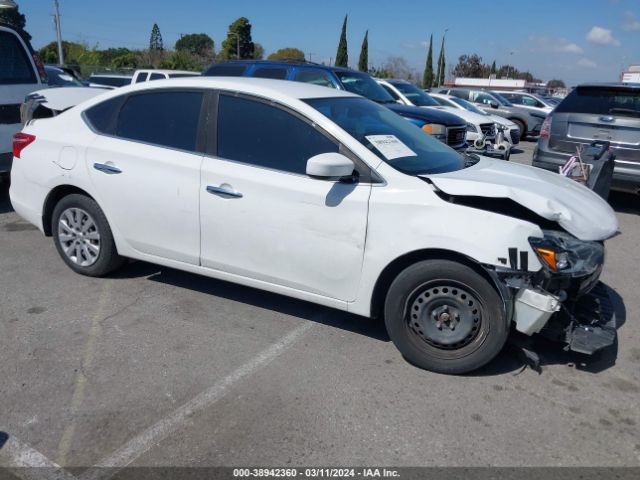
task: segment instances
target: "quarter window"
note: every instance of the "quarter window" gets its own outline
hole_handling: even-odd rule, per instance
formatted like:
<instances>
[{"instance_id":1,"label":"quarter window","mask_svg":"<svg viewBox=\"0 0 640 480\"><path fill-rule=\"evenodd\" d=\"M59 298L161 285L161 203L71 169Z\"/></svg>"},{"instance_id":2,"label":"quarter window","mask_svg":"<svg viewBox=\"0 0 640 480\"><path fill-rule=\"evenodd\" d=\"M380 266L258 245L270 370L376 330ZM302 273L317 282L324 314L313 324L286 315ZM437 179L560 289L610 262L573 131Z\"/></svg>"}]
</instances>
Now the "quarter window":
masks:
<instances>
[{"instance_id":1,"label":"quarter window","mask_svg":"<svg viewBox=\"0 0 640 480\"><path fill-rule=\"evenodd\" d=\"M258 166L299 174L305 174L307 160L316 155L329 152L338 152L338 145L306 122L294 115L280 108L257 101L236 97L223 95L219 97L217 143L219 157Z\"/></svg>"},{"instance_id":2,"label":"quarter window","mask_svg":"<svg viewBox=\"0 0 640 480\"><path fill-rule=\"evenodd\" d=\"M119 137L167 147L190 151L196 151L197 134L203 95L202 92L188 91L160 91L151 93L137 94L128 98L120 111L115 134Z\"/></svg>"},{"instance_id":3,"label":"quarter window","mask_svg":"<svg viewBox=\"0 0 640 480\"><path fill-rule=\"evenodd\" d=\"M136 83L139 83L147 81L148 73L144 72L145 73L140 73L136 79Z\"/></svg>"},{"instance_id":4,"label":"quarter window","mask_svg":"<svg viewBox=\"0 0 640 480\"><path fill-rule=\"evenodd\" d=\"M156 73L151 73L149 80L150 81L165 79L166 78L164 74Z\"/></svg>"}]
</instances>

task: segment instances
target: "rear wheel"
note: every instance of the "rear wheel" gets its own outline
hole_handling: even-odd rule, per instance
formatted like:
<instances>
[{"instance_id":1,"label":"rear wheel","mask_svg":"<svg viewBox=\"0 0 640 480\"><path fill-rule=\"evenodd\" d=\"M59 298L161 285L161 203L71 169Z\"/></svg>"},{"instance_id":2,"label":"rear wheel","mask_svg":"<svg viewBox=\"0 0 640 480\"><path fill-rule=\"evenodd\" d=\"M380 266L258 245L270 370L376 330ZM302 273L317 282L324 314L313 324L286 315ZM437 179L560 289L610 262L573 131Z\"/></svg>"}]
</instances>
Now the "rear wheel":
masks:
<instances>
[{"instance_id":1,"label":"rear wheel","mask_svg":"<svg viewBox=\"0 0 640 480\"><path fill-rule=\"evenodd\" d=\"M106 275L118 268L124 263L124 259L118 255L113 237L105 215L94 200L86 196L78 194L72 194L61 199L54 209L52 220L54 242L61 257L70 268L76 272L84 275L98 277Z\"/></svg>"},{"instance_id":2,"label":"rear wheel","mask_svg":"<svg viewBox=\"0 0 640 480\"><path fill-rule=\"evenodd\" d=\"M385 322L390 338L408 361L419 367L440 373L457 374L466 373L481 367L494 358L501 350L509 334L499 295L487 280L472 269L459 263L445 260L428 260L416 263L399 274L390 287L385 303Z\"/></svg>"}]
</instances>

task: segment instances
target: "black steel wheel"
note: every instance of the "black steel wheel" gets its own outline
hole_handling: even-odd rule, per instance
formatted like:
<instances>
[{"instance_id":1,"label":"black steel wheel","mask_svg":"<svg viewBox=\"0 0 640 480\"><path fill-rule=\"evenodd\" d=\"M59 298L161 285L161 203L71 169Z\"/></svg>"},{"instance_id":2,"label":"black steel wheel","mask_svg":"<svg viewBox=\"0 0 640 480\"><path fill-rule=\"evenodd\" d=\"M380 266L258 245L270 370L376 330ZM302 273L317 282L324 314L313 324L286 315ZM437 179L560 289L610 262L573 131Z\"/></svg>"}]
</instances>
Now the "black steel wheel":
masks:
<instances>
[{"instance_id":1,"label":"black steel wheel","mask_svg":"<svg viewBox=\"0 0 640 480\"><path fill-rule=\"evenodd\" d=\"M458 374L472 371L486 364L500 352L507 338L508 330L501 298L487 279L468 266L446 260L428 260L412 265L399 274L390 287L385 304L385 322L391 339L407 360L420 367L437 372Z\"/></svg>"}]
</instances>

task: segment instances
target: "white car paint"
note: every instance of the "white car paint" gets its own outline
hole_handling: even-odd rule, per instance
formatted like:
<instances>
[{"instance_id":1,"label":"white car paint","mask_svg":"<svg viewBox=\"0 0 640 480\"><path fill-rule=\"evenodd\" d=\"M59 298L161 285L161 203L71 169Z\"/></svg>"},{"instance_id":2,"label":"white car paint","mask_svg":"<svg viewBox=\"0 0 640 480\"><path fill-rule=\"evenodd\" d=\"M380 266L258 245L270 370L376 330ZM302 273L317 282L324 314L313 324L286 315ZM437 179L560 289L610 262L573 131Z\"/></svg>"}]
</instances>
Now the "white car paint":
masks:
<instances>
[{"instance_id":1,"label":"white car paint","mask_svg":"<svg viewBox=\"0 0 640 480\"><path fill-rule=\"evenodd\" d=\"M192 76L198 76L202 74L199 72L176 70L148 69L139 69L134 72L133 78L131 83L138 83L152 81L151 74L159 78L152 78L155 80L177 78Z\"/></svg>"},{"instance_id":2,"label":"white car paint","mask_svg":"<svg viewBox=\"0 0 640 480\"><path fill-rule=\"evenodd\" d=\"M41 89L45 85L42 81L29 47L21 37L12 29L0 26L0 32L4 35L9 35L15 39L19 48L27 59L29 67L33 74L33 81L28 83L9 83L2 81L0 83L0 107L7 106L18 105L22 104L26 95L35 90ZM6 123L0 122L0 156L4 155L9 156L12 149L12 139L13 135L20 131L22 126L20 122L16 123ZM0 79L4 76L5 72L0 70ZM8 45L13 45L13 41ZM15 54L19 52L11 52Z\"/></svg>"},{"instance_id":3,"label":"white car paint","mask_svg":"<svg viewBox=\"0 0 640 480\"><path fill-rule=\"evenodd\" d=\"M515 131L519 128L515 123L508 119L497 115L486 112L483 112L489 120L508 129L505 133L509 142L513 144L513 140L511 136L511 131ZM429 95L437 99L443 100L445 102L452 108L456 109L456 114L460 115L459 111L468 111L461 105L453 100L455 98L450 95L437 93L429 93Z\"/></svg>"},{"instance_id":4,"label":"white car paint","mask_svg":"<svg viewBox=\"0 0 640 480\"><path fill-rule=\"evenodd\" d=\"M31 95L39 97L39 103L44 106L52 110L59 112L65 110L104 93L105 90L96 88L86 87L59 87L57 88L51 88L35 91L30 94Z\"/></svg>"},{"instance_id":5,"label":"white car paint","mask_svg":"<svg viewBox=\"0 0 640 480\"><path fill-rule=\"evenodd\" d=\"M485 160L470 168L423 178L404 174L381 159L328 118L303 101L308 98L357 97L349 93L303 83L247 78L197 77L140 84L105 93L51 119L33 120L23 131L37 137L14 163L10 196L16 212L44 232L43 207L50 192L59 185L72 185L90 194L102 208L111 227L117 249L121 255L251 286L368 316L372 314L372 298L377 280L393 261L409 253L428 249L455 252L483 265L502 267L509 248L529 253L528 272L538 272L542 266L527 239L542 236L541 228L530 221L445 201L438 193L438 189L456 194L511 198L542 216L557 216L567 229L590 239L606 239L618 230L614 213L603 200L567 179L529 167ZM383 179L383 183L340 183L266 169L208 156L182 152L96 134L85 123L82 112L107 99L137 91L178 87L217 89L265 98L296 111L336 138ZM211 184L242 193L243 198L226 198L205 193ZM91 166L99 161L122 168L123 175L102 175ZM78 161L72 168L62 168L55 162L65 150L65 158L77 153ZM556 192L551 201L538 192L547 180ZM596 213L596 217L583 217L583 211ZM561 188L571 193L562 196Z\"/></svg>"}]
</instances>

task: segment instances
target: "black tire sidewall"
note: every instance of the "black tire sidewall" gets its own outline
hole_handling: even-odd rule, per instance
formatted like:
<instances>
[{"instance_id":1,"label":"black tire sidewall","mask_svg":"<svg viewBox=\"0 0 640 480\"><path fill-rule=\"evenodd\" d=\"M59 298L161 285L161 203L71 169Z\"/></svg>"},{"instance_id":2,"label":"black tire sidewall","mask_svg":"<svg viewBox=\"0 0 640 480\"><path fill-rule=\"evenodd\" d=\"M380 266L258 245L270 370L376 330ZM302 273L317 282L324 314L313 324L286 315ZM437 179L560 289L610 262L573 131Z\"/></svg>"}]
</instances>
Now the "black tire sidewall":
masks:
<instances>
[{"instance_id":1,"label":"black tire sidewall","mask_svg":"<svg viewBox=\"0 0 640 480\"><path fill-rule=\"evenodd\" d=\"M97 277L106 275L121 265L122 259L118 255L112 233L107 220L103 212L96 202L89 197L79 194L72 194L62 198L55 207L52 216L52 232L56 248L63 261L75 272L83 275ZM84 267L76 264L68 258L62 249L58 236L58 225L59 219L62 213L69 208L78 208L84 210L92 217L96 224L100 237L100 250L97 261L90 266Z\"/></svg>"},{"instance_id":2,"label":"black tire sidewall","mask_svg":"<svg viewBox=\"0 0 640 480\"><path fill-rule=\"evenodd\" d=\"M520 138L524 140L527 136L527 127L525 123L520 120L516 119L512 119L513 122L517 124L520 131Z\"/></svg>"},{"instance_id":3,"label":"black tire sidewall","mask_svg":"<svg viewBox=\"0 0 640 480\"><path fill-rule=\"evenodd\" d=\"M400 273L390 286L385 303L385 322L389 336L399 350L409 362L419 367L440 373L455 374L467 373L483 366L494 358L503 348L509 331L505 316L501 298L489 281L466 265L446 260L425 260L412 265ZM458 350L440 350L420 338L408 328L406 318L407 303L412 294L425 283L437 279L452 280L468 287L482 304L483 316L480 330L474 342Z\"/></svg>"}]
</instances>

